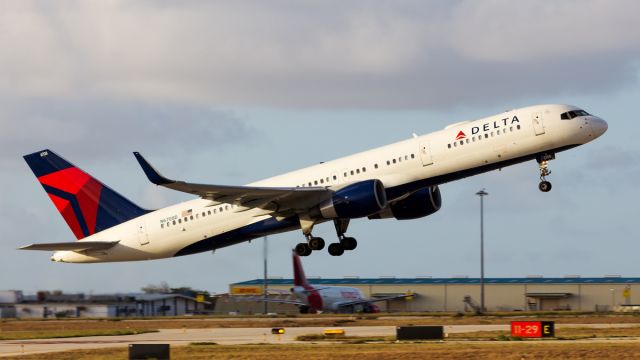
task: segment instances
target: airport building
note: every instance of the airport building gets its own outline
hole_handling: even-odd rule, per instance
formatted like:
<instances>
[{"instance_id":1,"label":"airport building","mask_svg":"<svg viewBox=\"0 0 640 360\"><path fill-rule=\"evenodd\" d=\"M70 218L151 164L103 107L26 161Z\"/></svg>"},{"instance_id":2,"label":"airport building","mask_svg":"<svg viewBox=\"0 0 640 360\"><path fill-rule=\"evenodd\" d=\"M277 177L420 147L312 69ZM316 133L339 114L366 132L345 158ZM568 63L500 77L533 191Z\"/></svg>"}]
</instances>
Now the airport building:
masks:
<instances>
[{"instance_id":1,"label":"airport building","mask_svg":"<svg viewBox=\"0 0 640 360\"><path fill-rule=\"evenodd\" d=\"M539 276L531 276L523 278L485 278L485 307L487 311L497 312L504 311L615 311L638 310L640 302L640 278L629 278L617 276L594 277L584 278L577 276L568 276L561 278L546 278ZM480 300L480 279L463 277L443 278L395 278L391 277L377 278L365 278L349 277L340 279L309 278L309 282L315 285L348 286L359 288L366 297L373 298L412 293L417 294L409 299L399 299L377 303L381 310L391 312L468 312L479 308ZM264 279L258 279L231 284L228 298L217 300L215 313L262 313L264 306L261 302L243 301L243 297L254 296L262 296ZM289 298L288 292L293 285L293 279L284 279L268 278L267 292L271 298ZM269 303L269 312L278 313L297 313L296 306Z\"/></svg>"},{"instance_id":2,"label":"airport building","mask_svg":"<svg viewBox=\"0 0 640 360\"><path fill-rule=\"evenodd\" d=\"M204 312L205 308L210 302L180 294L112 294L104 295L66 294L55 292L39 292L34 296L24 296L21 291L9 290L11 291L0 291L0 318L38 319L49 318L99 318L122 317L143 317L176 316L199 314Z\"/></svg>"}]
</instances>

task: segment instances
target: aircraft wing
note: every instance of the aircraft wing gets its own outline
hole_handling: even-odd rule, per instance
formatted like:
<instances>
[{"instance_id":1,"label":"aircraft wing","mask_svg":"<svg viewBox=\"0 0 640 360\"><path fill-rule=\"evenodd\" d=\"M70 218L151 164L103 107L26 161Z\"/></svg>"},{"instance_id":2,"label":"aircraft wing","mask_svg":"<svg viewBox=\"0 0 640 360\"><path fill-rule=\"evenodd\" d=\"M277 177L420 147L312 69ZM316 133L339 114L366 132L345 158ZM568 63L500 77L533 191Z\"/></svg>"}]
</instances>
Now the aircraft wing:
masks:
<instances>
[{"instance_id":1,"label":"aircraft wing","mask_svg":"<svg viewBox=\"0 0 640 360\"><path fill-rule=\"evenodd\" d=\"M133 153L148 178L154 184L175 190L200 196L205 199L222 203L227 203L249 208L259 208L273 212L283 212L299 210L305 210L316 205L330 196L331 191L322 187L260 187L215 185L191 183L169 179L163 176L138 152Z\"/></svg>"},{"instance_id":2,"label":"aircraft wing","mask_svg":"<svg viewBox=\"0 0 640 360\"><path fill-rule=\"evenodd\" d=\"M358 300L341 302L337 304L340 307L346 307L358 305L362 304L373 303L383 301L398 299L405 299L414 297L416 293L407 293L409 294L396 295L383 297L379 298L369 299L362 299Z\"/></svg>"},{"instance_id":3,"label":"aircraft wing","mask_svg":"<svg viewBox=\"0 0 640 360\"><path fill-rule=\"evenodd\" d=\"M264 302L273 303L288 304L300 306L306 306L306 304L298 300L290 299L273 299L261 297L242 297L236 300L243 301L249 301Z\"/></svg>"},{"instance_id":4,"label":"aircraft wing","mask_svg":"<svg viewBox=\"0 0 640 360\"><path fill-rule=\"evenodd\" d=\"M19 248L19 250L31 250L54 251L72 251L103 250L108 249L116 245L120 241L111 241L107 242L103 241L74 241L76 242L54 243L45 243L33 244L25 246Z\"/></svg>"}]
</instances>

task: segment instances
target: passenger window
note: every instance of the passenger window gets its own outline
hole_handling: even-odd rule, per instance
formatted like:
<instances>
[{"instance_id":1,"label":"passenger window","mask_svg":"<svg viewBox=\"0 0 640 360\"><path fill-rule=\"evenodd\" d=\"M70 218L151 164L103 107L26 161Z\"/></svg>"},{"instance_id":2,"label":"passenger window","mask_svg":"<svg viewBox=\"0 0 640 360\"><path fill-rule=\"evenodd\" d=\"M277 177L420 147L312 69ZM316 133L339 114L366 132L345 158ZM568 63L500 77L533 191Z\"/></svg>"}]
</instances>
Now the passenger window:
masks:
<instances>
[{"instance_id":1,"label":"passenger window","mask_svg":"<svg viewBox=\"0 0 640 360\"><path fill-rule=\"evenodd\" d=\"M351 169L350 173L352 176L356 173L352 170Z\"/></svg>"},{"instance_id":2,"label":"passenger window","mask_svg":"<svg viewBox=\"0 0 640 360\"><path fill-rule=\"evenodd\" d=\"M366 172L366 167L363 167L362 170L362 172Z\"/></svg>"},{"instance_id":3,"label":"passenger window","mask_svg":"<svg viewBox=\"0 0 640 360\"><path fill-rule=\"evenodd\" d=\"M208 215L211 215L211 210L209 210L207 211Z\"/></svg>"},{"instance_id":4,"label":"passenger window","mask_svg":"<svg viewBox=\"0 0 640 360\"><path fill-rule=\"evenodd\" d=\"M406 156L404 157L405 161L408 160L408 155L404 155Z\"/></svg>"},{"instance_id":5,"label":"passenger window","mask_svg":"<svg viewBox=\"0 0 640 360\"><path fill-rule=\"evenodd\" d=\"M472 138L472 142L475 142L476 141L476 137L474 135Z\"/></svg>"},{"instance_id":6,"label":"passenger window","mask_svg":"<svg viewBox=\"0 0 640 360\"><path fill-rule=\"evenodd\" d=\"M324 183L324 179L320 179L320 183L323 184Z\"/></svg>"},{"instance_id":7,"label":"passenger window","mask_svg":"<svg viewBox=\"0 0 640 360\"><path fill-rule=\"evenodd\" d=\"M360 169L356 169L356 173L359 174L360 174Z\"/></svg>"},{"instance_id":8,"label":"passenger window","mask_svg":"<svg viewBox=\"0 0 640 360\"><path fill-rule=\"evenodd\" d=\"M516 130L520 130L521 128L522 127L518 124L516 128L518 129Z\"/></svg>"},{"instance_id":9,"label":"passenger window","mask_svg":"<svg viewBox=\"0 0 640 360\"><path fill-rule=\"evenodd\" d=\"M449 150L451 148L451 144L449 142L448 146Z\"/></svg>"},{"instance_id":10,"label":"passenger window","mask_svg":"<svg viewBox=\"0 0 640 360\"><path fill-rule=\"evenodd\" d=\"M398 162L401 162L402 161L402 157L399 157L398 160Z\"/></svg>"},{"instance_id":11,"label":"passenger window","mask_svg":"<svg viewBox=\"0 0 640 360\"><path fill-rule=\"evenodd\" d=\"M486 132L484 135L485 139L489 138L489 136Z\"/></svg>"},{"instance_id":12,"label":"passenger window","mask_svg":"<svg viewBox=\"0 0 640 360\"><path fill-rule=\"evenodd\" d=\"M193 220L194 218L194 217L192 214L190 217L190 220Z\"/></svg>"},{"instance_id":13,"label":"passenger window","mask_svg":"<svg viewBox=\"0 0 640 360\"><path fill-rule=\"evenodd\" d=\"M374 164L374 168L377 169L378 169L378 164L376 164L378 163Z\"/></svg>"},{"instance_id":14,"label":"passenger window","mask_svg":"<svg viewBox=\"0 0 640 360\"><path fill-rule=\"evenodd\" d=\"M318 181L316 179L314 182L314 185L318 185Z\"/></svg>"},{"instance_id":15,"label":"passenger window","mask_svg":"<svg viewBox=\"0 0 640 360\"><path fill-rule=\"evenodd\" d=\"M388 161L386 162L388 166L390 165L390 161L386 160Z\"/></svg>"},{"instance_id":16,"label":"passenger window","mask_svg":"<svg viewBox=\"0 0 640 360\"><path fill-rule=\"evenodd\" d=\"M455 142L453 143L454 147L457 147L457 142Z\"/></svg>"},{"instance_id":17,"label":"passenger window","mask_svg":"<svg viewBox=\"0 0 640 360\"><path fill-rule=\"evenodd\" d=\"M463 145L464 144L464 140L460 140L460 145Z\"/></svg>"},{"instance_id":18,"label":"passenger window","mask_svg":"<svg viewBox=\"0 0 640 360\"><path fill-rule=\"evenodd\" d=\"M178 223L181 223L183 221L180 219L178 219Z\"/></svg>"},{"instance_id":19,"label":"passenger window","mask_svg":"<svg viewBox=\"0 0 640 360\"><path fill-rule=\"evenodd\" d=\"M509 129L510 129L510 132L513 132L513 128L511 125Z\"/></svg>"},{"instance_id":20,"label":"passenger window","mask_svg":"<svg viewBox=\"0 0 640 360\"><path fill-rule=\"evenodd\" d=\"M335 175L333 175L333 179L334 181L337 180L337 176Z\"/></svg>"},{"instance_id":21,"label":"passenger window","mask_svg":"<svg viewBox=\"0 0 640 360\"><path fill-rule=\"evenodd\" d=\"M348 175L348 173L346 172L344 172L344 177L347 177Z\"/></svg>"},{"instance_id":22,"label":"passenger window","mask_svg":"<svg viewBox=\"0 0 640 360\"><path fill-rule=\"evenodd\" d=\"M161 228L164 228L164 224L161 224Z\"/></svg>"},{"instance_id":23,"label":"passenger window","mask_svg":"<svg viewBox=\"0 0 640 360\"><path fill-rule=\"evenodd\" d=\"M466 141L467 144L471 141L467 138Z\"/></svg>"},{"instance_id":24,"label":"passenger window","mask_svg":"<svg viewBox=\"0 0 640 360\"><path fill-rule=\"evenodd\" d=\"M392 160L393 164L396 164L396 159L395 158Z\"/></svg>"},{"instance_id":25,"label":"passenger window","mask_svg":"<svg viewBox=\"0 0 640 360\"><path fill-rule=\"evenodd\" d=\"M229 210L229 206L227 204L225 207L225 210Z\"/></svg>"},{"instance_id":26,"label":"passenger window","mask_svg":"<svg viewBox=\"0 0 640 360\"><path fill-rule=\"evenodd\" d=\"M415 156L412 152L411 157L413 160L415 157Z\"/></svg>"},{"instance_id":27,"label":"passenger window","mask_svg":"<svg viewBox=\"0 0 640 360\"><path fill-rule=\"evenodd\" d=\"M173 221L173 225L176 225L176 221L174 219Z\"/></svg>"},{"instance_id":28,"label":"passenger window","mask_svg":"<svg viewBox=\"0 0 640 360\"><path fill-rule=\"evenodd\" d=\"M308 186L311 187L312 185L311 181L310 183L309 181Z\"/></svg>"}]
</instances>

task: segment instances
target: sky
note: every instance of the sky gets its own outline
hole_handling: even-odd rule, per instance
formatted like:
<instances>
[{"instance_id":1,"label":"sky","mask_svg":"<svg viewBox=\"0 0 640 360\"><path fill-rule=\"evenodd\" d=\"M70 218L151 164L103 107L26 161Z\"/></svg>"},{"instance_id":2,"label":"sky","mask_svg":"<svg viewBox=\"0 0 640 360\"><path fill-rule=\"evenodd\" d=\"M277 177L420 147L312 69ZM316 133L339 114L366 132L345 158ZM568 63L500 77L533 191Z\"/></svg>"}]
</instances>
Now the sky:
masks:
<instances>
[{"instance_id":1,"label":"sky","mask_svg":"<svg viewBox=\"0 0 640 360\"><path fill-rule=\"evenodd\" d=\"M442 185L443 207L437 214L413 221L353 220L348 233L359 240L359 249L336 258L320 251L303 260L308 275L325 277L479 276L479 198L473 194L485 187L485 269L487 277L640 275L637 265L640 161L639 126L635 115L640 99L640 2L619 0L533 1L215 1L0 1L0 289L43 290L96 293L139 291L144 286L165 281L172 287L186 286L218 293L226 292L230 283L262 277L263 239L201 254L163 260L106 264L53 264L47 252L17 251L18 246L39 242L67 242L75 239L21 156L48 147L141 206L154 210L192 197L150 184L131 153L138 150L167 176L195 182L238 185L409 138L412 133L427 134L454 122L485 117L513 108L544 103L565 103L579 106L609 122L609 131L596 141L557 155L550 165L553 190L545 194L538 191L538 168L534 161ZM291 278L290 249L304 238L299 231L268 237L269 275ZM336 235L330 222L316 227L313 234L332 242Z\"/></svg>"}]
</instances>

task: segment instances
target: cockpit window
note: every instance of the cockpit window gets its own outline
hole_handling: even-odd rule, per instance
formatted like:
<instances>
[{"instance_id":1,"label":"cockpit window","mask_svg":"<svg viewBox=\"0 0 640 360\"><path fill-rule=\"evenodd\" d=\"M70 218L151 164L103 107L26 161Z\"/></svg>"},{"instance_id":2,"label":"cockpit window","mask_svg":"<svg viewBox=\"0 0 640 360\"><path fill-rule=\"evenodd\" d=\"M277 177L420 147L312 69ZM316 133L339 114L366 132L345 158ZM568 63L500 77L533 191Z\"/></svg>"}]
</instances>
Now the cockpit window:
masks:
<instances>
[{"instance_id":1,"label":"cockpit window","mask_svg":"<svg viewBox=\"0 0 640 360\"><path fill-rule=\"evenodd\" d=\"M574 111L569 111L562 114L561 115L561 119L564 120L568 120L572 119L576 117L583 116L589 116L590 114L583 110L572 110Z\"/></svg>"}]
</instances>

